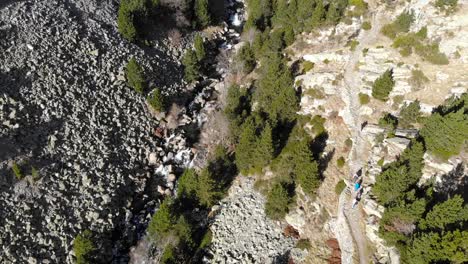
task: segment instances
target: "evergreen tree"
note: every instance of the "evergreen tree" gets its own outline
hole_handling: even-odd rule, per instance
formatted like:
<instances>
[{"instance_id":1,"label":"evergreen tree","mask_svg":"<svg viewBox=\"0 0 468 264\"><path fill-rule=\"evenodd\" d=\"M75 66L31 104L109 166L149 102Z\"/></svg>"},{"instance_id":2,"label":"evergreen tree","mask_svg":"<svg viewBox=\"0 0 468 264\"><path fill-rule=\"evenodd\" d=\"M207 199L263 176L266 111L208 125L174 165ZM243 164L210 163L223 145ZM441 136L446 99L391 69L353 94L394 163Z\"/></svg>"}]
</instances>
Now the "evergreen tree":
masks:
<instances>
[{"instance_id":1,"label":"evergreen tree","mask_svg":"<svg viewBox=\"0 0 468 264\"><path fill-rule=\"evenodd\" d=\"M178 185L177 194L178 197L185 197L193 199L195 198L197 189L198 189L198 177L196 171L193 169L186 169L177 182Z\"/></svg>"},{"instance_id":2,"label":"evergreen tree","mask_svg":"<svg viewBox=\"0 0 468 264\"><path fill-rule=\"evenodd\" d=\"M256 147L254 150L254 158L253 162L255 167L259 169L261 169L267 165L272 160L273 156L274 149L273 148L272 135L272 131L271 127L268 123L263 130L260 136L257 141Z\"/></svg>"},{"instance_id":3,"label":"evergreen tree","mask_svg":"<svg viewBox=\"0 0 468 264\"><path fill-rule=\"evenodd\" d=\"M336 3L331 2L328 7L327 13L326 15L326 19L327 23L334 25L335 24L340 20L340 15L338 10L335 4Z\"/></svg>"},{"instance_id":4,"label":"evergreen tree","mask_svg":"<svg viewBox=\"0 0 468 264\"><path fill-rule=\"evenodd\" d=\"M388 100L388 97L393 88L395 83L393 79L393 72L390 68L389 70L385 71L374 83L372 87L372 96L377 99L384 101Z\"/></svg>"},{"instance_id":5,"label":"evergreen tree","mask_svg":"<svg viewBox=\"0 0 468 264\"><path fill-rule=\"evenodd\" d=\"M182 62L184 66L185 79L189 82L192 82L196 80L200 77L200 66L199 66L196 53L192 50L190 48L185 54Z\"/></svg>"},{"instance_id":6,"label":"evergreen tree","mask_svg":"<svg viewBox=\"0 0 468 264\"><path fill-rule=\"evenodd\" d=\"M326 13L325 14L325 9L323 4L323 0L316 0L316 5L313 12L312 17L310 24L310 29L321 25L322 22L325 17Z\"/></svg>"},{"instance_id":7,"label":"evergreen tree","mask_svg":"<svg viewBox=\"0 0 468 264\"><path fill-rule=\"evenodd\" d=\"M453 155L460 153L462 147L468 137L468 115L465 114L462 109L456 112L450 113L444 116L443 116L438 113L431 115L431 117L427 118L422 129L421 128L420 134L424 139L427 150L439 157L444 159L448 159Z\"/></svg>"},{"instance_id":8,"label":"evergreen tree","mask_svg":"<svg viewBox=\"0 0 468 264\"><path fill-rule=\"evenodd\" d=\"M273 25L278 26L285 25L289 23L288 14L288 1L286 0L279 0L275 1L276 5L274 7L274 15L272 19L272 21Z\"/></svg>"},{"instance_id":9,"label":"evergreen tree","mask_svg":"<svg viewBox=\"0 0 468 264\"><path fill-rule=\"evenodd\" d=\"M195 0L194 9L195 16L196 18L197 24L200 28L204 28L211 24L211 19L209 11L208 0Z\"/></svg>"},{"instance_id":10,"label":"evergreen tree","mask_svg":"<svg viewBox=\"0 0 468 264\"><path fill-rule=\"evenodd\" d=\"M273 187L267 196L267 200L265 206L265 211L266 215L272 219L277 220L282 219L288 212L288 207L291 200L289 196L288 192L283 183L276 183Z\"/></svg>"},{"instance_id":11,"label":"evergreen tree","mask_svg":"<svg viewBox=\"0 0 468 264\"><path fill-rule=\"evenodd\" d=\"M291 72L287 67L282 57L275 52L271 57L267 58L263 67L262 68L262 75L258 81L255 97L258 103L259 109L267 114L270 121L274 124L278 122L289 122L295 119L299 107L299 103L293 85L293 80Z\"/></svg>"},{"instance_id":12,"label":"evergreen tree","mask_svg":"<svg viewBox=\"0 0 468 264\"><path fill-rule=\"evenodd\" d=\"M425 220L421 221L420 226L423 229L429 228L432 229L437 228L443 231L447 225L452 224L458 222L468 221L468 205L464 206L464 202L463 198L459 195L455 195L455 196L442 203L436 204L428 214L426 215Z\"/></svg>"},{"instance_id":13,"label":"evergreen tree","mask_svg":"<svg viewBox=\"0 0 468 264\"><path fill-rule=\"evenodd\" d=\"M203 38L198 34L195 36L194 43L195 51L197 59L199 62L203 61L206 55Z\"/></svg>"},{"instance_id":14,"label":"evergreen tree","mask_svg":"<svg viewBox=\"0 0 468 264\"><path fill-rule=\"evenodd\" d=\"M245 74L249 73L254 69L256 64L254 52L251 47L249 43L248 42L242 46L239 51L238 54L239 59L243 62L244 67L243 69Z\"/></svg>"},{"instance_id":15,"label":"evergreen tree","mask_svg":"<svg viewBox=\"0 0 468 264\"><path fill-rule=\"evenodd\" d=\"M244 174L248 173L248 171L251 167L252 163L251 162L253 158L253 152L256 147L256 136L255 131L256 129L252 119L248 119L242 126L242 131L239 138L239 142L236 147L235 158L236 156L236 164L240 171Z\"/></svg>"},{"instance_id":16,"label":"evergreen tree","mask_svg":"<svg viewBox=\"0 0 468 264\"><path fill-rule=\"evenodd\" d=\"M172 207L173 200L170 198L165 198L161 204L159 208L153 215L148 227L148 231L151 237L156 238L156 237L161 238L165 236L170 232L172 228L174 223L174 219L171 211Z\"/></svg>"},{"instance_id":17,"label":"evergreen tree","mask_svg":"<svg viewBox=\"0 0 468 264\"><path fill-rule=\"evenodd\" d=\"M143 73L143 71L141 67L137 62L135 58L131 58L128 63L126 69L127 84L131 87L135 89L137 92L142 93L146 87L145 79Z\"/></svg>"},{"instance_id":18,"label":"evergreen tree","mask_svg":"<svg viewBox=\"0 0 468 264\"><path fill-rule=\"evenodd\" d=\"M400 117L398 121L399 126L403 128L409 128L413 127L413 124L417 123L420 117L420 105L419 101L415 100L417 101L412 102L409 104L405 104L402 108L400 112Z\"/></svg>"},{"instance_id":19,"label":"evergreen tree","mask_svg":"<svg viewBox=\"0 0 468 264\"><path fill-rule=\"evenodd\" d=\"M464 230L462 231L456 230L454 231L446 232L441 234L433 232L428 233L424 233L414 238L407 250L407 256L404 261L416 264L439 263L466 263L468 260L468 231Z\"/></svg>"},{"instance_id":20,"label":"evergreen tree","mask_svg":"<svg viewBox=\"0 0 468 264\"><path fill-rule=\"evenodd\" d=\"M137 39L138 33L134 23L134 16L132 8L131 10L130 1L128 0L122 0L119 7L117 20L118 30L122 36L128 40L133 42Z\"/></svg>"},{"instance_id":21,"label":"evergreen tree","mask_svg":"<svg viewBox=\"0 0 468 264\"><path fill-rule=\"evenodd\" d=\"M208 168L203 169L198 178L198 185L197 196L200 202L200 204L209 208L213 206L222 196L222 192L219 190L219 186L217 182L216 182L212 173Z\"/></svg>"},{"instance_id":22,"label":"evergreen tree","mask_svg":"<svg viewBox=\"0 0 468 264\"><path fill-rule=\"evenodd\" d=\"M288 24L284 26L284 43L288 46L294 43L295 38L295 34L293 28L292 29L291 25Z\"/></svg>"},{"instance_id":23,"label":"evergreen tree","mask_svg":"<svg viewBox=\"0 0 468 264\"><path fill-rule=\"evenodd\" d=\"M92 260L92 255L96 248L95 244L92 239L92 233L90 230L86 230L81 233L77 235L73 242L73 250L75 254L76 258L76 263L79 264L88 264L92 263L91 258Z\"/></svg>"},{"instance_id":24,"label":"evergreen tree","mask_svg":"<svg viewBox=\"0 0 468 264\"><path fill-rule=\"evenodd\" d=\"M155 88L152 93L148 96L147 100L150 106L155 110L160 112L165 110L165 105L164 98L159 89Z\"/></svg>"},{"instance_id":25,"label":"evergreen tree","mask_svg":"<svg viewBox=\"0 0 468 264\"><path fill-rule=\"evenodd\" d=\"M258 60L260 59L262 54L261 53L263 45L263 34L262 36L261 32L256 32L255 35L252 45L252 49L254 53L256 59Z\"/></svg>"}]
</instances>

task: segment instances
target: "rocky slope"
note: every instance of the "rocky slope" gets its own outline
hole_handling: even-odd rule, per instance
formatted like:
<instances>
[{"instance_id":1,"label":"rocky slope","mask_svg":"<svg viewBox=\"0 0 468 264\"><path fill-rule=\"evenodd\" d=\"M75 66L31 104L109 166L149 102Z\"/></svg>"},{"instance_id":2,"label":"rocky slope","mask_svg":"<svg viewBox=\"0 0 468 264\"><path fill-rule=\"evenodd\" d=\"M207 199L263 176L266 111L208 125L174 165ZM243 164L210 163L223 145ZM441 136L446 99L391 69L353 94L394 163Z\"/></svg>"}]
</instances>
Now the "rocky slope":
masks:
<instances>
[{"instance_id":1,"label":"rocky slope","mask_svg":"<svg viewBox=\"0 0 468 264\"><path fill-rule=\"evenodd\" d=\"M151 115L142 96L126 86L123 69L130 57L135 56L145 69L150 84L162 88L164 94L175 94L183 89L179 59L180 49L167 46L165 41L153 42L153 48L141 48L122 39L116 31L115 19L118 2L112 1L11 1L2 5L0 11L0 57L2 62L0 66L0 213L0 263L71 263L71 244L77 233L85 229L92 229L102 243L98 247L108 249L106 259L117 261L135 241L154 205L157 184L166 185L164 178L179 167L187 165L193 155L186 141L183 130L168 133L167 138L160 138L153 133L160 124ZM186 116L184 124L198 124L198 120L190 117L204 105L206 97L199 95L189 111L184 108L179 113ZM18 164L24 179L19 181L12 175L13 164Z\"/></svg>"}]
</instances>

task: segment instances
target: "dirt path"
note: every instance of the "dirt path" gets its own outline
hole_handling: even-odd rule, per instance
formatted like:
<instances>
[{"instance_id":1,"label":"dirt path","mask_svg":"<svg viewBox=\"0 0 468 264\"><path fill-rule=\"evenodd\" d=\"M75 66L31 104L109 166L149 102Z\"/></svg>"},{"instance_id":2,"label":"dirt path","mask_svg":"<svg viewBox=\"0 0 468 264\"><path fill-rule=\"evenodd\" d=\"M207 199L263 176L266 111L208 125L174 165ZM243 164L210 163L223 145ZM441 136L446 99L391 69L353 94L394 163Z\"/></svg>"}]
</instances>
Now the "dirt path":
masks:
<instances>
[{"instance_id":1,"label":"dirt path","mask_svg":"<svg viewBox=\"0 0 468 264\"><path fill-rule=\"evenodd\" d=\"M359 93L361 86L361 80L355 71L357 65L363 49L370 44L373 44L378 37L381 28L382 8L377 8L373 14L371 22L373 28L369 31L364 31L358 38L359 43L355 50L351 55L345 67L344 79L345 89L342 95L347 107L344 119L351 131L351 135L353 140L353 146L349 156L350 173L354 173L364 165L362 158L365 150L365 143L361 133L361 127L362 121L359 114L360 103L359 102ZM369 257L367 251L367 241L365 235L365 231L361 214L359 207L352 209L351 205L353 198L353 194L345 196L349 199L338 209L343 212L349 225L353 239L358 251L360 264L367 264Z\"/></svg>"}]
</instances>

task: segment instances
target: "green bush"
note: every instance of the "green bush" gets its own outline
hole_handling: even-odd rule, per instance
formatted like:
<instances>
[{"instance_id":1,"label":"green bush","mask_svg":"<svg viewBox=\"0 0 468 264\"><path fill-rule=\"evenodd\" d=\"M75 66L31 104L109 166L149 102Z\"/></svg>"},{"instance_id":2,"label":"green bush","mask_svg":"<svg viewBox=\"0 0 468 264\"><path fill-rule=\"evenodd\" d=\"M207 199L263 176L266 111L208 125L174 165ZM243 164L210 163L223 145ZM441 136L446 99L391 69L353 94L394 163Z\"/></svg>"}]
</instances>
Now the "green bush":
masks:
<instances>
[{"instance_id":1,"label":"green bush","mask_svg":"<svg viewBox=\"0 0 468 264\"><path fill-rule=\"evenodd\" d=\"M444 11L448 14L455 12L457 7L458 1L459 0L436 0L435 5L439 10Z\"/></svg>"},{"instance_id":2,"label":"green bush","mask_svg":"<svg viewBox=\"0 0 468 264\"><path fill-rule=\"evenodd\" d=\"M12 170L15 176L18 180L20 180L25 176L22 173L20 168L18 164L17 163L13 163L12 168Z\"/></svg>"},{"instance_id":3,"label":"green bush","mask_svg":"<svg viewBox=\"0 0 468 264\"><path fill-rule=\"evenodd\" d=\"M345 182L343 181L345 180L342 180L338 181L338 182L335 187L335 193L338 195L340 195L345 188L347 187Z\"/></svg>"},{"instance_id":4,"label":"green bush","mask_svg":"<svg viewBox=\"0 0 468 264\"><path fill-rule=\"evenodd\" d=\"M369 95L363 93L359 93L359 101L361 105L364 105L369 103L370 102L370 98Z\"/></svg>"},{"instance_id":5,"label":"green bush","mask_svg":"<svg viewBox=\"0 0 468 264\"><path fill-rule=\"evenodd\" d=\"M393 88L395 83L393 79L393 71L390 69L386 71L378 78L377 78L372 87L372 96L377 99L384 101L388 100L388 97Z\"/></svg>"},{"instance_id":6,"label":"green bush","mask_svg":"<svg viewBox=\"0 0 468 264\"><path fill-rule=\"evenodd\" d=\"M73 242L73 250L75 254L76 258L76 263L79 264L88 264L93 263L91 260L93 256L93 254L96 249L95 243L93 242L92 237L92 233L90 230L86 230L76 236Z\"/></svg>"},{"instance_id":7,"label":"green bush","mask_svg":"<svg viewBox=\"0 0 468 264\"><path fill-rule=\"evenodd\" d=\"M438 43L434 43L432 44L425 45L421 44L415 47L416 53L424 59L430 62L431 63L438 65L445 65L449 64L449 60L445 54L440 52Z\"/></svg>"},{"instance_id":8,"label":"green bush","mask_svg":"<svg viewBox=\"0 0 468 264\"><path fill-rule=\"evenodd\" d=\"M197 80L200 76L200 68L197 57L196 53L194 50L188 49L183 58L182 63L184 66L184 77L188 82L192 82Z\"/></svg>"},{"instance_id":9,"label":"green bush","mask_svg":"<svg viewBox=\"0 0 468 264\"><path fill-rule=\"evenodd\" d=\"M141 67L138 63L135 58L131 58L128 63L126 67L126 71L127 83L130 87L134 88L137 92L142 93L143 93L146 87L146 84L142 68Z\"/></svg>"},{"instance_id":10,"label":"green bush","mask_svg":"<svg viewBox=\"0 0 468 264\"><path fill-rule=\"evenodd\" d=\"M311 248L311 244L309 240L307 239L300 239L296 242L296 246L295 247L300 249L303 250L309 250Z\"/></svg>"},{"instance_id":11,"label":"green bush","mask_svg":"<svg viewBox=\"0 0 468 264\"><path fill-rule=\"evenodd\" d=\"M352 40L349 45L350 45L350 49L351 51L355 51L356 47L359 45L359 41L355 40Z\"/></svg>"},{"instance_id":12,"label":"green bush","mask_svg":"<svg viewBox=\"0 0 468 264\"><path fill-rule=\"evenodd\" d=\"M372 27L370 22L368 21L364 21L362 24L362 29L365 30L370 30Z\"/></svg>"},{"instance_id":13,"label":"green bush","mask_svg":"<svg viewBox=\"0 0 468 264\"><path fill-rule=\"evenodd\" d=\"M345 164L345 160L344 157L339 157L341 158L337 159L337 165L339 168L343 168Z\"/></svg>"},{"instance_id":14,"label":"green bush","mask_svg":"<svg viewBox=\"0 0 468 264\"><path fill-rule=\"evenodd\" d=\"M268 217L275 220L283 219L288 212L289 205L291 201L288 191L282 183L276 183L270 191L267 196L267 200L265 206L265 212Z\"/></svg>"},{"instance_id":15,"label":"green bush","mask_svg":"<svg viewBox=\"0 0 468 264\"><path fill-rule=\"evenodd\" d=\"M165 107L164 98L160 91L161 90L157 88L153 90L153 91L147 98L147 100L150 106L155 110L161 112L165 110Z\"/></svg>"},{"instance_id":16,"label":"green bush","mask_svg":"<svg viewBox=\"0 0 468 264\"><path fill-rule=\"evenodd\" d=\"M353 145L353 140L351 138L347 138L345 141L345 145L347 148L351 148Z\"/></svg>"},{"instance_id":17,"label":"green bush","mask_svg":"<svg viewBox=\"0 0 468 264\"><path fill-rule=\"evenodd\" d=\"M194 39L194 46L197 59L199 62L203 61L206 55L203 38L202 39L201 35L197 34Z\"/></svg>"},{"instance_id":18,"label":"green bush","mask_svg":"<svg viewBox=\"0 0 468 264\"><path fill-rule=\"evenodd\" d=\"M306 73L313 69L315 64L313 62L307 61L303 61L302 64L303 73Z\"/></svg>"},{"instance_id":19,"label":"green bush","mask_svg":"<svg viewBox=\"0 0 468 264\"><path fill-rule=\"evenodd\" d=\"M409 81L412 86L417 89L420 89L424 84L429 82L429 80L421 70L416 69L411 71L411 77Z\"/></svg>"},{"instance_id":20,"label":"green bush","mask_svg":"<svg viewBox=\"0 0 468 264\"><path fill-rule=\"evenodd\" d=\"M35 167L31 167L31 175L33 180L36 181L40 179L40 176L38 171Z\"/></svg>"},{"instance_id":21,"label":"green bush","mask_svg":"<svg viewBox=\"0 0 468 264\"><path fill-rule=\"evenodd\" d=\"M400 33L405 33L409 32L410 27L412 23L414 20L414 12L404 11L397 17L395 21L382 27L381 33L388 37L393 39L394 38Z\"/></svg>"},{"instance_id":22,"label":"green bush","mask_svg":"<svg viewBox=\"0 0 468 264\"><path fill-rule=\"evenodd\" d=\"M386 159L382 158L377 161L377 165L381 167L384 165L385 160Z\"/></svg>"}]
</instances>

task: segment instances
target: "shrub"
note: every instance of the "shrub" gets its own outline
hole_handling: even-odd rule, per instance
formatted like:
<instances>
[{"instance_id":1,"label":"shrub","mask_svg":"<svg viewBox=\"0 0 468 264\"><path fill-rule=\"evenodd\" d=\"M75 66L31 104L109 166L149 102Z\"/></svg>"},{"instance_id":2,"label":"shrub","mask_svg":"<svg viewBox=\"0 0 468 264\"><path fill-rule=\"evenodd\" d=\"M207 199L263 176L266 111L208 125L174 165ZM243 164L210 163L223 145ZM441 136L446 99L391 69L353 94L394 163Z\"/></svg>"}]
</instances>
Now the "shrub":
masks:
<instances>
[{"instance_id":1,"label":"shrub","mask_svg":"<svg viewBox=\"0 0 468 264\"><path fill-rule=\"evenodd\" d=\"M385 160L386 159L382 158L377 161L377 165L381 167L384 165Z\"/></svg>"},{"instance_id":2,"label":"shrub","mask_svg":"<svg viewBox=\"0 0 468 264\"><path fill-rule=\"evenodd\" d=\"M155 110L160 112L165 110L165 107L164 98L160 91L161 90L157 88L153 90L153 91L147 98L147 100L150 106Z\"/></svg>"},{"instance_id":3,"label":"shrub","mask_svg":"<svg viewBox=\"0 0 468 264\"><path fill-rule=\"evenodd\" d=\"M22 173L20 168L17 163L13 163L12 168L12 170L15 176L18 180L20 180L25 176Z\"/></svg>"},{"instance_id":4,"label":"shrub","mask_svg":"<svg viewBox=\"0 0 468 264\"><path fill-rule=\"evenodd\" d=\"M315 64L313 62L307 61L303 61L302 64L303 72L306 73L309 71L313 69Z\"/></svg>"},{"instance_id":5,"label":"shrub","mask_svg":"<svg viewBox=\"0 0 468 264\"><path fill-rule=\"evenodd\" d=\"M199 62L204 60L204 59L206 55L203 38L198 34L195 37L194 42L194 46L197 59Z\"/></svg>"},{"instance_id":6,"label":"shrub","mask_svg":"<svg viewBox=\"0 0 468 264\"><path fill-rule=\"evenodd\" d=\"M343 168L344 164L345 166L345 161L344 157L339 157L341 158L337 159L337 165L339 168Z\"/></svg>"},{"instance_id":7,"label":"shrub","mask_svg":"<svg viewBox=\"0 0 468 264\"><path fill-rule=\"evenodd\" d=\"M362 24L362 29L365 30L370 30L372 27L370 22L368 21L364 21Z\"/></svg>"},{"instance_id":8,"label":"shrub","mask_svg":"<svg viewBox=\"0 0 468 264\"><path fill-rule=\"evenodd\" d=\"M324 124L326 120L321 116L319 115L315 115L312 119L310 123L312 126L312 132L313 132L315 136L319 136L326 132L326 130Z\"/></svg>"},{"instance_id":9,"label":"shrub","mask_svg":"<svg viewBox=\"0 0 468 264\"><path fill-rule=\"evenodd\" d=\"M40 176L38 170L34 167L32 167L31 170L32 179L35 181L39 180L40 178Z\"/></svg>"},{"instance_id":10,"label":"shrub","mask_svg":"<svg viewBox=\"0 0 468 264\"><path fill-rule=\"evenodd\" d=\"M96 250L96 246L92 240L92 234L90 230L86 230L81 233L77 235L73 242L73 250L75 254L76 258L76 263L79 264L85 264L92 263L91 258L93 257L92 255L95 250Z\"/></svg>"},{"instance_id":11,"label":"shrub","mask_svg":"<svg viewBox=\"0 0 468 264\"><path fill-rule=\"evenodd\" d=\"M194 9L197 25L198 27L203 28L207 27L211 22L211 17L209 12L208 1L209 0L195 0Z\"/></svg>"},{"instance_id":12,"label":"shrub","mask_svg":"<svg viewBox=\"0 0 468 264\"><path fill-rule=\"evenodd\" d=\"M137 92L142 93L146 87L145 79L143 73L143 71L141 67L138 63L135 58L131 58L128 63L126 69L127 84L131 87L135 89Z\"/></svg>"},{"instance_id":13,"label":"shrub","mask_svg":"<svg viewBox=\"0 0 468 264\"><path fill-rule=\"evenodd\" d=\"M354 51L359 44L359 41L355 40L352 40L349 45L350 45L350 50L353 51Z\"/></svg>"},{"instance_id":14,"label":"shrub","mask_svg":"<svg viewBox=\"0 0 468 264\"><path fill-rule=\"evenodd\" d=\"M297 242L295 247L300 249L303 250L309 250L311 248L311 244L309 240L307 239L299 239Z\"/></svg>"},{"instance_id":15,"label":"shrub","mask_svg":"<svg viewBox=\"0 0 468 264\"><path fill-rule=\"evenodd\" d=\"M372 87L372 96L377 99L384 101L388 100L388 97L393 88L395 83L393 79L393 71L390 69L386 71L378 78L377 78Z\"/></svg>"},{"instance_id":16,"label":"shrub","mask_svg":"<svg viewBox=\"0 0 468 264\"><path fill-rule=\"evenodd\" d=\"M397 17L395 21L390 24L383 26L381 32L386 36L392 39L396 37L398 33L405 33L409 31L411 25L414 20L414 13L412 12L406 11L404 12L403 12Z\"/></svg>"},{"instance_id":17,"label":"shrub","mask_svg":"<svg viewBox=\"0 0 468 264\"><path fill-rule=\"evenodd\" d=\"M411 71L411 77L409 81L412 86L417 89L418 89L422 88L424 84L429 82L429 80L424 74L421 70L416 69Z\"/></svg>"},{"instance_id":18,"label":"shrub","mask_svg":"<svg viewBox=\"0 0 468 264\"><path fill-rule=\"evenodd\" d=\"M338 181L335 187L335 193L338 195L340 195L345 188L347 187L345 181L341 179L342 180Z\"/></svg>"},{"instance_id":19,"label":"shrub","mask_svg":"<svg viewBox=\"0 0 468 264\"><path fill-rule=\"evenodd\" d=\"M359 93L359 101L361 105L364 105L369 103L370 102L370 98L369 95L363 93Z\"/></svg>"},{"instance_id":20,"label":"shrub","mask_svg":"<svg viewBox=\"0 0 468 264\"><path fill-rule=\"evenodd\" d=\"M432 44L424 45L423 44L417 45L415 49L417 54L423 58L431 63L438 65L444 65L449 64L449 60L445 54L440 52L439 47L440 46L436 43Z\"/></svg>"},{"instance_id":21,"label":"shrub","mask_svg":"<svg viewBox=\"0 0 468 264\"><path fill-rule=\"evenodd\" d=\"M265 206L265 212L268 217L272 219L277 220L282 219L288 212L289 203L291 202L288 191L282 183L276 183L270 191L267 196L267 200Z\"/></svg>"},{"instance_id":22,"label":"shrub","mask_svg":"<svg viewBox=\"0 0 468 264\"><path fill-rule=\"evenodd\" d=\"M198 63L196 52L193 50L189 49L185 54L182 63L184 66L184 76L187 81L190 82L196 81L200 76L200 67Z\"/></svg>"},{"instance_id":23,"label":"shrub","mask_svg":"<svg viewBox=\"0 0 468 264\"><path fill-rule=\"evenodd\" d=\"M452 13L456 10L458 2L458 0L436 0L435 5L439 10L444 11L448 14Z\"/></svg>"},{"instance_id":24,"label":"shrub","mask_svg":"<svg viewBox=\"0 0 468 264\"><path fill-rule=\"evenodd\" d=\"M351 148L353 144L353 140L351 138L347 138L345 141L345 145L347 148Z\"/></svg>"}]
</instances>

